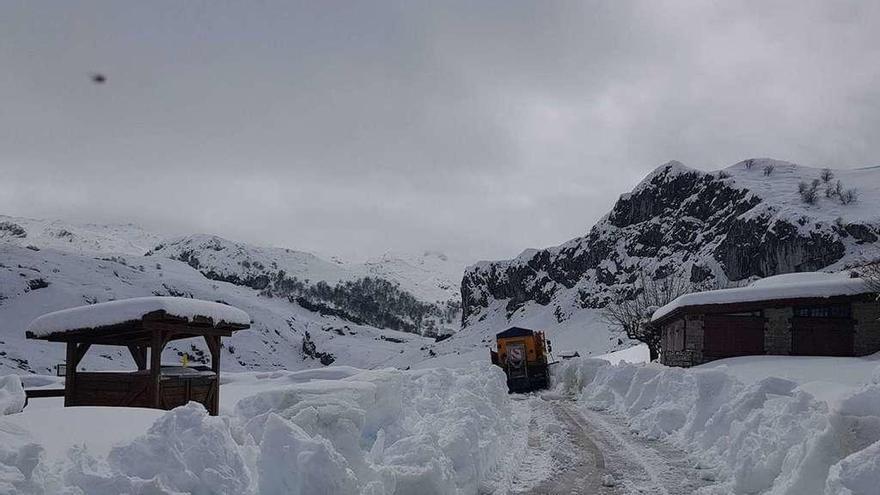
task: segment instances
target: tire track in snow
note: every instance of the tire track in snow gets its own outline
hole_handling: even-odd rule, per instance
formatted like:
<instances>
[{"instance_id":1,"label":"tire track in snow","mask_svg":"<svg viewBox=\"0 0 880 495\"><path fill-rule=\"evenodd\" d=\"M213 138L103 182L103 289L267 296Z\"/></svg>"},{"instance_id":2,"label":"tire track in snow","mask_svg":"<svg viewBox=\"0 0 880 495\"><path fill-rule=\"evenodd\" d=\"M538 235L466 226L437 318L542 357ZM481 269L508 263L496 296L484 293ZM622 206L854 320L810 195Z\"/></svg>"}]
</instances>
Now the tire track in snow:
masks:
<instances>
[{"instance_id":1,"label":"tire track in snow","mask_svg":"<svg viewBox=\"0 0 880 495\"><path fill-rule=\"evenodd\" d=\"M619 493L645 493L661 495L689 495L699 488L709 484L693 466L687 454L662 441L654 441L632 435L623 421L600 412L576 408L571 401L554 401L554 407L575 417L580 427L584 429L598 446L604 456L607 468L613 477L615 485L620 489Z\"/></svg>"},{"instance_id":2,"label":"tire track in snow","mask_svg":"<svg viewBox=\"0 0 880 495\"><path fill-rule=\"evenodd\" d=\"M481 490L480 494L577 495L624 495L635 494L668 495L690 495L698 488L710 484L701 478L687 454L662 441L653 441L632 435L624 420L604 413L579 408L571 400L551 398L550 393L540 397L535 395L517 396L513 421L520 429L511 445L515 451L509 452L493 480L487 480Z\"/></svg>"},{"instance_id":3,"label":"tire track in snow","mask_svg":"<svg viewBox=\"0 0 880 495\"><path fill-rule=\"evenodd\" d=\"M527 493L531 494L604 495L610 495L618 493L608 482L610 474L606 465L605 458L600 448L595 442L590 428L585 424L577 412L563 406L560 401L543 399L541 407L552 412L565 432L567 439L563 448L557 448L551 453L556 466L553 475Z\"/></svg>"}]
</instances>

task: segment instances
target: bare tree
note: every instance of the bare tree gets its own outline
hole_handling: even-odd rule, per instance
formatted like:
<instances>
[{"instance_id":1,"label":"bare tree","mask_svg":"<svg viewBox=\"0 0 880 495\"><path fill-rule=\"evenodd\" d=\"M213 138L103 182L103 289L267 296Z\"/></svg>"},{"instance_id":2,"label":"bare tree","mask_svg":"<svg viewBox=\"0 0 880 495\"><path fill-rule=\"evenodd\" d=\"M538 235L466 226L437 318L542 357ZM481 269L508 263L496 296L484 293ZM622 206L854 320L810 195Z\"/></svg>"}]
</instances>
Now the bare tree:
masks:
<instances>
[{"instance_id":1,"label":"bare tree","mask_svg":"<svg viewBox=\"0 0 880 495\"><path fill-rule=\"evenodd\" d=\"M844 191L839 193L839 199L842 205L846 205L850 204L858 199L858 190L854 189L848 189Z\"/></svg>"},{"instance_id":2,"label":"bare tree","mask_svg":"<svg viewBox=\"0 0 880 495\"><path fill-rule=\"evenodd\" d=\"M820 182L819 179L814 179L811 183L801 182L799 183L798 188L800 194L803 201L808 204L815 204L818 198L818 187Z\"/></svg>"},{"instance_id":3,"label":"bare tree","mask_svg":"<svg viewBox=\"0 0 880 495\"><path fill-rule=\"evenodd\" d=\"M770 176L773 172L775 169L775 165L771 164L767 164L763 169L763 175L766 176Z\"/></svg>"},{"instance_id":4,"label":"bare tree","mask_svg":"<svg viewBox=\"0 0 880 495\"><path fill-rule=\"evenodd\" d=\"M686 279L678 276L672 275L659 279L654 279L644 271L640 270L636 281L633 285L633 290L626 294L621 295L616 301L606 306L602 311L603 319L610 325L625 333L630 338L647 344L650 352L650 358L653 362L658 358L662 336L659 328L655 328L649 324L653 312L660 307L669 303L678 297L692 291L692 287Z\"/></svg>"},{"instance_id":5,"label":"bare tree","mask_svg":"<svg viewBox=\"0 0 880 495\"><path fill-rule=\"evenodd\" d=\"M834 177L833 173L830 169L826 168L825 168L821 170L820 177L822 181L822 182L827 183L831 181Z\"/></svg>"},{"instance_id":6,"label":"bare tree","mask_svg":"<svg viewBox=\"0 0 880 495\"><path fill-rule=\"evenodd\" d=\"M842 184L840 180L835 183L830 183L826 186L825 195L828 198L839 197L842 192L843 192L843 188Z\"/></svg>"},{"instance_id":7,"label":"bare tree","mask_svg":"<svg viewBox=\"0 0 880 495\"><path fill-rule=\"evenodd\" d=\"M869 288L880 295L880 259L863 266L857 270L860 274L861 278L864 279Z\"/></svg>"}]
</instances>

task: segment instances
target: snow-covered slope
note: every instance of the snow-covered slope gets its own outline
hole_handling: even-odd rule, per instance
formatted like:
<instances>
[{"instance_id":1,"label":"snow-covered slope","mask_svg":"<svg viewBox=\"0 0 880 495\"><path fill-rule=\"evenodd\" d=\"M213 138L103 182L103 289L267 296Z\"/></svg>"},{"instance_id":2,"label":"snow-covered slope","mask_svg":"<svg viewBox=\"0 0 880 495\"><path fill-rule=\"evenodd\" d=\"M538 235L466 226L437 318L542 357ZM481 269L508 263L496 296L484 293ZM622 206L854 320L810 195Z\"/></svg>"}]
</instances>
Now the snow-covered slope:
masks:
<instances>
[{"instance_id":1,"label":"snow-covered slope","mask_svg":"<svg viewBox=\"0 0 880 495\"><path fill-rule=\"evenodd\" d=\"M371 259L354 267L354 271L377 277L397 281L404 288L421 299L427 301L443 302L460 300L460 283L464 270L469 263L451 258L443 253L434 251L427 251L419 255L413 255L391 252L386 253L380 257Z\"/></svg>"},{"instance_id":2,"label":"snow-covered slope","mask_svg":"<svg viewBox=\"0 0 880 495\"><path fill-rule=\"evenodd\" d=\"M223 364L230 369L307 368L331 362L368 368L419 359L434 340L412 332L434 335L457 330L460 310L458 286L450 280L459 265L434 252L418 256L388 255L363 263L330 262L309 253L286 249L257 247L203 234L169 239L131 225L86 225L3 216L0 225L0 369L46 373L57 363L63 361L63 346L24 339L24 330L30 320L42 314L80 305L132 297L170 295L225 302L246 310L254 319L253 329L239 333L225 344L230 355ZM119 349L108 348L89 352L84 366L93 369L129 367L130 357ZM201 344L183 341L168 352L189 353L196 361L202 358Z\"/></svg>"},{"instance_id":3,"label":"snow-covered slope","mask_svg":"<svg viewBox=\"0 0 880 495\"><path fill-rule=\"evenodd\" d=\"M389 252L363 262L346 262L334 256L323 257L307 252L284 248L262 247L227 240L217 236L201 234L175 237L148 231L134 224L82 224L58 220L36 219L0 215L0 242L18 245L23 247L52 248L62 251L86 254L111 254L143 255L149 252L179 258L188 254L195 254L218 273L242 277L255 276L265 273L257 267L274 266L301 280L322 281L330 284L372 276L395 282L419 300L432 303L443 303L460 300L460 280L469 261L453 259L440 252L428 251L418 254ZM252 262L256 262L254 266L246 266Z\"/></svg>"},{"instance_id":4,"label":"snow-covered slope","mask_svg":"<svg viewBox=\"0 0 880 495\"><path fill-rule=\"evenodd\" d=\"M401 288L423 302L444 302L460 298L459 282L466 263L456 263L440 253L427 252L420 256L408 256L389 253L362 263L348 263L335 258L330 262L311 253L282 248L260 247L228 240L217 236L200 234L168 239L155 245L148 254L184 261L215 278L225 278L262 289L281 271L285 277L311 284L323 281L331 285L370 276L384 279L399 284Z\"/></svg>"},{"instance_id":5,"label":"snow-covered slope","mask_svg":"<svg viewBox=\"0 0 880 495\"><path fill-rule=\"evenodd\" d=\"M185 262L210 279L224 281L258 290L265 296L286 298L315 311L336 315L353 322L416 333L434 335L453 332L457 327L460 304L458 292L438 267L445 262L440 258L429 264L430 258L422 258L420 263L410 263L399 257L388 256L360 265L326 261L312 254L288 249L259 247L231 241L213 235L192 235L165 241L148 252L147 256L168 258Z\"/></svg>"},{"instance_id":6,"label":"snow-covered slope","mask_svg":"<svg viewBox=\"0 0 880 495\"><path fill-rule=\"evenodd\" d=\"M107 253L141 255L161 241L162 235L147 231L133 224L110 225L92 224L79 224L55 220L44 220L0 215L0 242L10 243L22 246L31 246L41 248L54 248L64 251L82 253Z\"/></svg>"},{"instance_id":7,"label":"snow-covered slope","mask_svg":"<svg viewBox=\"0 0 880 495\"><path fill-rule=\"evenodd\" d=\"M254 321L251 329L239 332L224 341L224 358L222 363L225 369L266 369L283 368L294 370L321 366L331 361L366 368L382 366L409 353L421 354L420 349L434 340L412 334L355 324L335 316L315 313L285 299L261 296L255 289L209 279L185 263L160 257L129 256L95 257L49 249L36 251L11 244L0 244L0 371L51 373L54 365L64 361L63 345L41 341L25 340L25 329L31 320L48 312L81 305L125 298L156 295L170 295L225 302L246 311ZM133 366L126 349L97 346L86 355L84 366L89 369L127 368ZM185 340L171 343L165 359L171 363L184 351L195 361L203 360L205 350L200 342Z\"/></svg>"},{"instance_id":8,"label":"snow-covered slope","mask_svg":"<svg viewBox=\"0 0 880 495\"><path fill-rule=\"evenodd\" d=\"M482 262L468 268L462 281L463 330L445 346L460 352L465 347L490 340L492 333L511 324L547 329L557 349L577 348L583 356L612 350L622 342L601 319L598 309L617 297L631 292L640 270L657 279L672 274L687 278L696 288L721 288L780 273L821 270L834 271L880 256L880 211L876 207L880 198L880 167L833 171L830 180L822 179L822 170L769 159L752 159L715 172L702 172L673 161L657 168L629 193L622 195L610 212L585 235L552 248L527 250L513 260ZM845 205L834 193L839 180L840 190L857 189L856 200ZM800 187L810 187L817 181L817 200L811 205L803 201ZM824 192L831 188L831 198Z\"/></svg>"}]
</instances>

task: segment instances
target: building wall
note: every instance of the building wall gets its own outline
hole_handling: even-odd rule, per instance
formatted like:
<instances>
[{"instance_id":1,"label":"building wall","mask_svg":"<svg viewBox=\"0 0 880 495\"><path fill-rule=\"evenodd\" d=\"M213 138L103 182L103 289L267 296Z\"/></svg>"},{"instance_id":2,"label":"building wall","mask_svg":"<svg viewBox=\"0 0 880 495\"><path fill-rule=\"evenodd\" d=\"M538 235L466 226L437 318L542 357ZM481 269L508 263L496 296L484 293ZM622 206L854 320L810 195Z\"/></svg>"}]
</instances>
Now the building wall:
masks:
<instances>
[{"instance_id":1,"label":"building wall","mask_svg":"<svg viewBox=\"0 0 880 495\"><path fill-rule=\"evenodd\" d=\"M685 330L685 350L671 350L664 347L661 357L661 363L668 366L688 367L700 364L704 361L702 350L703 350L703 320L702 315L686 315L685 317L677 319L665 325L662 330L664 333L664 338L663 343L668 342L667 336L669 332L681 329Z\"/></svg>"},{"instance_id":2,"label":"building wall","mask_svg":"<svg viewBox=\"0 0 880 495\"><path fill-rule=\"evenodd\" d=\"M880 302L874 301L854 301L851 306L852 317L855 321L854 328L854 354L857 356L862 356L878 352L880 352L880 320Z\"/></svg>"},{"instance_id":3,"label":"building wall","mask_svg":"<svg viewBox=\"0 0 880 495\"><path fill-rule=\"evenodd\" d=\"M703 353L704 339L703 314L692 314L683 316L664 325L663 331L684 328L686 332L685 337L685 349L673 351L665 348L666 339L664 339L664 348L661 353L661 363L670 366L688 367L708 362ZM857 357L880 352L880 302L873 300L863 300L853 299L850 303L851 313L854 323L853 352ZM764 318L764 353L771 355L790 355L792 348L792 319L795 311L791 306L780 308L765 308L761 311Z\"/></svg>"},{"instance_id":4,"label":"building wall","mask_svg":"<svg viewBox=\"0 0 880 495\"><path fill-rule=\"evenodd\" d=\"M790 354L792 345L791 319L793 316L793 310L790 306L783 308L768 308L763 310L763 315L765 319L764 330L764 350L765 354L774 355L786 355Z\"/></svg>"}]
</instances>

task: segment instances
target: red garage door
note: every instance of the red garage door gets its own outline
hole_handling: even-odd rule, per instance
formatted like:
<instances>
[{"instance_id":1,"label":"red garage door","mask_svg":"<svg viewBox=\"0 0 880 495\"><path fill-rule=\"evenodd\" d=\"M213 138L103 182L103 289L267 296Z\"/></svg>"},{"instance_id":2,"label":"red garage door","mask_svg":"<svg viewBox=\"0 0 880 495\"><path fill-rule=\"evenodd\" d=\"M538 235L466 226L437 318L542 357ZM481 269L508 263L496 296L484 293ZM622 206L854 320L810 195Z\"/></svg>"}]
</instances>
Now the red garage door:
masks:
<instances>
[{"instance_id":1,"label":"red garage door","mask_svg":"<svg viewBox=\"0 0 880 495\"><path fill-rule=\"evenodd\" d=\"M764 319L759 316L708 315L704 316L704 338L703 353L706 358L718 358L764 354Z\"/></svg>"},{"instance_id":2,"label":"red garage door","mask_svg":"<svg viewBox=\"0 0 880 495\"><path fill-rule=\"evenodd\" d=\"M853 320L846 318L793 317L792 322L792 355L839 356L853 356Z\"/></svg>"}]
</instances>

